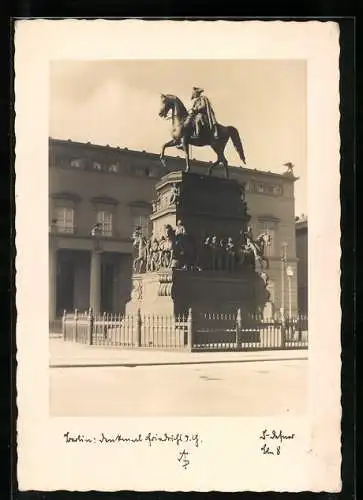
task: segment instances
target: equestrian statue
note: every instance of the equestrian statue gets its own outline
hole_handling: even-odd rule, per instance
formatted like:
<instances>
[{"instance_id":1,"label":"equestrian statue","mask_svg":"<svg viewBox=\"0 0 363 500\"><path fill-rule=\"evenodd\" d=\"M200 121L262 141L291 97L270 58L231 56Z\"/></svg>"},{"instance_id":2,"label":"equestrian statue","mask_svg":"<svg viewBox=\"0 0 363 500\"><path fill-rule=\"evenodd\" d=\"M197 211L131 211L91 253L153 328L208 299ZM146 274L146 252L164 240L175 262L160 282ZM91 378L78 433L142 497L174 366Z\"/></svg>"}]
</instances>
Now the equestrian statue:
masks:
<instances>
[{"instance_id":1,"label":"equestrian statue","mask_svg":"<svg viewBox=\"0 0 363 500\"><path fill-rule=\"evenodd\" d=\"M211 175L213 168L221 163L224 166L226 179L229 177L228 162L224 154L225 146L230 138L242 162L246 163L243 147L239 133L235 127L222 125L217 122L213 108L208 98L203 94L204 90L197 87L193 87L192 99L193 103L191 110L188 112L181 100L177 96L170 94L161 94L161 108L158 115L163 118L167 118L171 111L172 132L171 130L172 139L163 145L160 157L162 164L166 167L165 153L165 149L171 147L176 147L184 151L186 162L186 167L185 172L189 172L190 166L189 146L210 146L217 155L217 160L209 168L208 174Z\"/></svg>"}]
</instances>

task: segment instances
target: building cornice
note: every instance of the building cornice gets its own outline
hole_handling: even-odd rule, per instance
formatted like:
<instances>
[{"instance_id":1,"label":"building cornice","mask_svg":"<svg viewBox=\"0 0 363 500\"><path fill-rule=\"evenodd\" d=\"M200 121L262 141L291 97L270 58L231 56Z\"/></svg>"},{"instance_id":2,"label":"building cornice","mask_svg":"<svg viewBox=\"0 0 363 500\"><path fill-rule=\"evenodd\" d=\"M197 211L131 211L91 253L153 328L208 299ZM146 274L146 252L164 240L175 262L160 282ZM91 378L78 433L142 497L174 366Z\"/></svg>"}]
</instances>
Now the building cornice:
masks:
<instances>
[{"instance_id":1,"label":"building cornice","mask_svg":"<svg viewBox=\"0 0 363 500\"><path fill-rule=\"evenodd\" d=\"M270 222L279 223L280 221L281 220L277 217L270 214L264 214L256 216L256 220L260 222Z\"/></svg>"},{"instance_id":2,"label":"building cornice","mask_svg":"<svg viewBox=\"0 0 363 500\"><path fill-rule=\"evenodd\" d=\"M160 157L159 153L155 153L144 151L134 150L126 148L121 148L117 146L103 145L94 144L89 142L84 143L75 141L52 138L50 136L49 141L49 146L55 145L78 148L100 151L105 153L118 154L131 158L140 159L147 159L160 162ZM288 173L280 174L275 172L260 170L239 166L229 166L231 177L243 178L255 175L259 177L263 176L281 180L292 183L299 179L292 174ZM174 164L180 164L180 168L184 169L184 158L177 156L171 156L167 155L166 159L174 162ZM191 165L196 167L209 168L212 162L197 160L191 160Z\"/></svg>"},{"instance_id":3,"label":"building cornice","mask_svg":"<svg viewBox=\"0 0 363 500\"><path fill-rule=\"evenodd\" d=\"M58 192L54 192L50 194L50 197L55 200L64 200L71 201L75 203L80 202L82 199L79 195L73 192L69 191L60 191Z\"/></svg>"},{"instance_id":4,"label":"building cornice","mask_svg":"<svg viewBox=\"0 0 363 500\"><path fill-rule=\"evenodd\" d=\"M106 195L100 195L102 196L93 197L90 199L91 203L96 204L102 204L117 205L119 204L119 200L116 199Z\"/></svg>"},{"instance_id":5,"label":"building cornice","mask_svg":"<svg viewBox=\"0 0 363 500\"><path fill-rule=\"evenodd\" d=\"M152 209L152 204L144 201L142 200L138 201L134 201L129 203L128 206L131 208L140 208L150 210Z\"/></svg>"}]
</instances>

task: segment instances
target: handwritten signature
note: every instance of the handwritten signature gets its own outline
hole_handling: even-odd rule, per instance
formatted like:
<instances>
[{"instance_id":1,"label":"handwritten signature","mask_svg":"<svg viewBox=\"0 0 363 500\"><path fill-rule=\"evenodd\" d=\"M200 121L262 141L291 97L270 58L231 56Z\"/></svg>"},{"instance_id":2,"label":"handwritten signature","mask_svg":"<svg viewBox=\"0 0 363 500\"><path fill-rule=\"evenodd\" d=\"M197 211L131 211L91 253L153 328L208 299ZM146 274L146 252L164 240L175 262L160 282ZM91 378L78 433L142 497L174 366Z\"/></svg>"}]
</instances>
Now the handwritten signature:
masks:
<instances>
[{"instance_id":1,"label":"handwritten signature","mask_svg":"<svg viewBox=\"0 0 363 500\"><path fill-rule=\"evenodd\" d=\"M260 435L259 439L265 441L263 445L260 449L261 449L263 455L280 455L281 452L282 444L287 441L292 441L295 437L294 433L290 434L286 434L281 430L278 431L274 430L269 431L268 429L264 429Z\"/></svg>"},{"instance_id":2,"label":"handwritten signature","mask_svg":"<svg viewBox=\"0 0 363 500\"><path fill-rule=\"evenodd\" d=\"M106 434L102 431L100 435L95 436L91 436L83 434L73 434L68 431L62 435L66 444L78 444L95 445L99 444L104 445L113 445L117 444L134 445L144 444L150 447L152 446L170 444L174 444L178 447L183 446L183 450L179 452L177 459L185 471L190 465L190 451L186 451L185 446L193 446L198 449L202 442L198 433L193 433L189 434L185 433L153 433L139 434L132 436L120 433L112 434Z\"/></svg>"},{"instance_id":3,"label":"handwritten signature","mask_svg":"<svg viewBox=\"0 0 363 500\"><path fill-rule=\"evenodd\" d=\"M103 432L98 436L87 436L83 434L72 434L68 431L63 435L64 439L67 444L77 444L81 443L86 444L121 444L125 443L130 445L137 444L146 444L151 447L154 444L173 443L177 446L187 443L191 444L198 448L200 445L201 441L198 433L192 434L181 433L171 434L166 432L161 434L151 432L144 434L139 433L138 435L132 436L124 435L120 433L107 435Z\"/></svg>"},{"instance_id":4,"label":"handwritten signature","mask_svg":"<svg viewBox=\"0 0 363 500\"><path fill-rule=\"evenodd\" d=\"M182 467L186 470L190 463L190 462L187 457L188 457L189 454L185 449L181 452L180 452L178 457L177 460L182 463Z\"/></svg>"}]
</instances>

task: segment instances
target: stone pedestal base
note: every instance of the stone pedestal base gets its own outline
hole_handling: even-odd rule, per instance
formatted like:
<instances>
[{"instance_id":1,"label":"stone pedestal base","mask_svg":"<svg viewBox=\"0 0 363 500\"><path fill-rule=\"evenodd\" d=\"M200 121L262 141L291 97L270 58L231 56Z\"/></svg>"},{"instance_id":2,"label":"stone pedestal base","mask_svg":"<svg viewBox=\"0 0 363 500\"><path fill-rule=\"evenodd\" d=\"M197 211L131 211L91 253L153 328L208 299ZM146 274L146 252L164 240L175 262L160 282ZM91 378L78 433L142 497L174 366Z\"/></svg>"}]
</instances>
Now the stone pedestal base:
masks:
<instances>
[{"instance_id":1,"label":"stone pedestal base","mask_svg":"<svg viewBox=\"0 0 363 500\"><path fill-rule=\"evenodd\" d=\"M169 270L165 272L146 273L134 275L132 297L126 306L126 314L134 314L139 308L142 314L152 313L157 314L186 314L189 308L196 312L216 312L221 313L236 312L239 307L242 312L250 313L262 310L267 298L263 280L255 272L247 270L243 273L233 273L229 272Z\"/></svg>"}]
</instances>

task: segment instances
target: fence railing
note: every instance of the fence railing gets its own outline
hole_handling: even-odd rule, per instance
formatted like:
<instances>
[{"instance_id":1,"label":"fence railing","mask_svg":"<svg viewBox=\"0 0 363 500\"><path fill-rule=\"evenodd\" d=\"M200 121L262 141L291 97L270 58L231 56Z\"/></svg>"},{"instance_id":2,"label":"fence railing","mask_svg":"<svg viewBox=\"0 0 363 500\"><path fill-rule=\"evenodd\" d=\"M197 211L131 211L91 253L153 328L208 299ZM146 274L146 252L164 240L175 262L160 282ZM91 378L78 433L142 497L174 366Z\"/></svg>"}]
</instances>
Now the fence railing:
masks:
<instances>
[{"instance_id":1,"label":"fence railing","mask_svg":"<svg viewBox=\"0 0 363 500\"><path fill-rule=\"evenodd\" d=\"M62 331L64 340L91 345L136 348L182 349L195 351L238 350L303 349L308 347L308 320L306 316L298 316L293 318L277 319L265 319L257 316L242 314L240 310L235 313L194 313L190 308L188 314L174 315L141 314L139 310L135 315L99 314L93 314L92 309L82 314L76 310L72 313L64 313L62 320Z\"/></svg>"}]
</instances>

